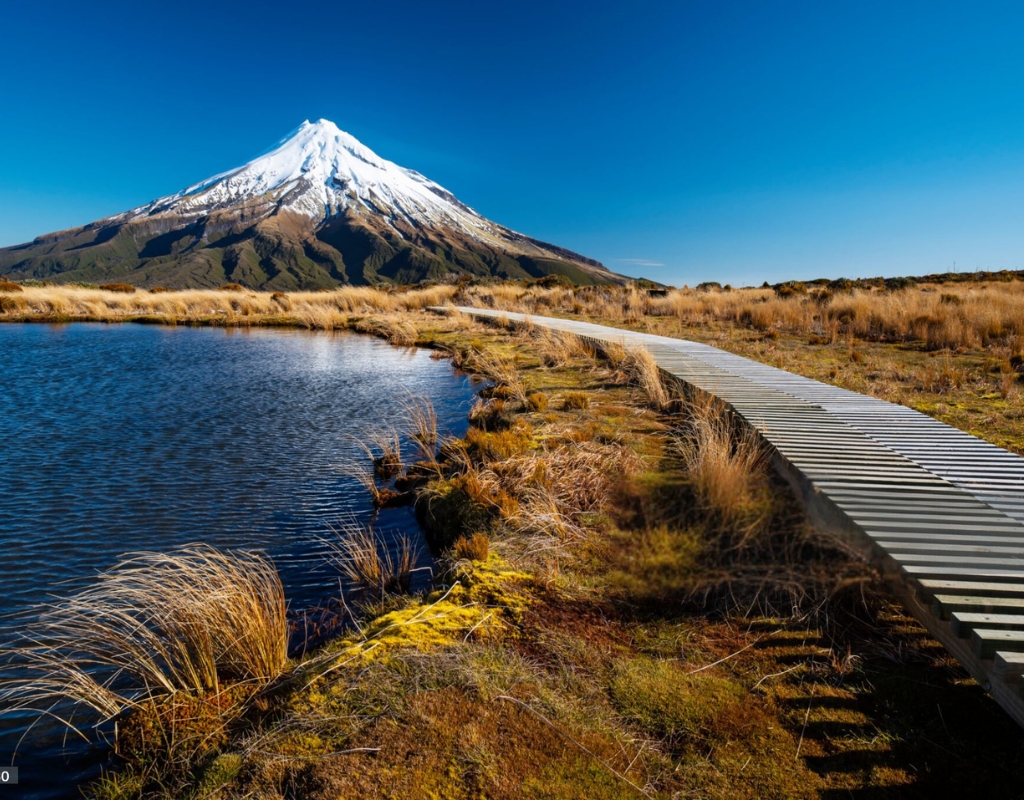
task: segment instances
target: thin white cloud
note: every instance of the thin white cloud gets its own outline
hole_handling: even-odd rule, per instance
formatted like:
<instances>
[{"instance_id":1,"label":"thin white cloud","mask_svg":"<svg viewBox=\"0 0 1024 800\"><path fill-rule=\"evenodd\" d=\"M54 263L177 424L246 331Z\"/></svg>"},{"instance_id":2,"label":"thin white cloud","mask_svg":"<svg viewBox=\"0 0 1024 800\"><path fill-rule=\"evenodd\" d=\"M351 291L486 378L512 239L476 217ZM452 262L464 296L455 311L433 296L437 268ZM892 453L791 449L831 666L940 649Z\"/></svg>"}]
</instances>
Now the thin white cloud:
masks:
<instances>
[{"instance_id":1,"label":"thin white cloud","mask_svg":"<svg viewBox=\"0 0 1024 800\"><path fill-rule=\"evenodd\" d=\"M615 260L620 262L632 264L637 266L656 267L666 266L663 262L658 262L645 259L629 258L621 258Z\"/></svg>"}]
</instances>

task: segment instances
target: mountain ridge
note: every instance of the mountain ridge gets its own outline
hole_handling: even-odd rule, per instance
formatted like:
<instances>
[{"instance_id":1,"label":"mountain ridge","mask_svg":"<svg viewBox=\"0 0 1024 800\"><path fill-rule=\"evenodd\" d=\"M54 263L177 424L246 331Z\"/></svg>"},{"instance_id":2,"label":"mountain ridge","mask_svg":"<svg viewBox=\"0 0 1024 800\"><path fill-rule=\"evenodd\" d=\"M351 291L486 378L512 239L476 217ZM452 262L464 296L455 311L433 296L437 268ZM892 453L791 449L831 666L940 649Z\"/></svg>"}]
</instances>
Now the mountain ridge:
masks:
<instances>
[{"instance_id":1,"label":"mountain ridge","mask_svg":"<svg viewBox=\"0 0 1024 800\"><path fill-rule=\"evenodd\" d=\"M450 274L518 279L561 275L579 284L622 283L629 279L608 270L598 261L514 231L485 218L439 185L417 172L386 160L326 119L307 121L260 155L240 167L210 177L141 206L76 228L45 234L28 243L0 249L0 273L15 279L48 279L60 282L119 280L144 287L164 285L174 288L206 287L234 281L252 288L280 290L329 288L343 284L409 283L442 278Z\"/></svg>"}]
</instances>

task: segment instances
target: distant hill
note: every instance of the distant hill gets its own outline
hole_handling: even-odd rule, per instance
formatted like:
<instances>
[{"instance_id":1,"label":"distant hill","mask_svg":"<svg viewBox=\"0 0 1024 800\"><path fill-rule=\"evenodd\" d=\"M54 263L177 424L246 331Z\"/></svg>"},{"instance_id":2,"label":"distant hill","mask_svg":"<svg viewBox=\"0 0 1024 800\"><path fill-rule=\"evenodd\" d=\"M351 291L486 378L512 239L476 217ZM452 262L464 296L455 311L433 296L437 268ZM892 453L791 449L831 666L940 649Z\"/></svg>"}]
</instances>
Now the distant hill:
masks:
<instances>
[{"instance_id":1,"label":"distant hill","mask_svg":"<svg viewBox=\"0 0 1024 800\"><path fill-rule=\"evenodd\" d=\"M598 262L568 250L527 237L484 218L440 186L416 172L386 161L329 121L306 122L269 151L241 167L210 178L144 206L77 228L45 235L25 244L0 250L0 274L17 280L44 279L59 282L126 282L142 287L214 287L230 281L256 289L287 290L328 288L344 284L410 283L457 274L522 279L561 275L578 284L623 283L629 279L612 272Z\"/></svg>"}]
</instances>

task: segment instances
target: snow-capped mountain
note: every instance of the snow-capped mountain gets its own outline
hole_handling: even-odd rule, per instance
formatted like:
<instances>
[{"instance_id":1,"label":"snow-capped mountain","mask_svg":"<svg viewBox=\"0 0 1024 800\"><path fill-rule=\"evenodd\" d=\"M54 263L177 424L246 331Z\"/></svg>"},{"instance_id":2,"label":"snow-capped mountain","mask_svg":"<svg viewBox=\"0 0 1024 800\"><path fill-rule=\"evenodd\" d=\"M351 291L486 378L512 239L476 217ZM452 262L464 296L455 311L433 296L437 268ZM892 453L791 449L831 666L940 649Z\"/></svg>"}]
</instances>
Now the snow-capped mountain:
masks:
<instances>
[{"instance_id":1,"label":"snow-capped mountain","mask_svg":"<svg viewBox=\"0 0 1024 800\"><path fill-rule=\"evenodd\" d=\"M268 151L243 166L212 177L143 206L79 228L43 236L26 245L0 250L0 272L15 278L48 278L63 281L121 280L144 286L211 286L230 281L267 289L323 288L344 283L412 282L451 273L519 278L561 274L580 284L624 281L597 262L567 250L526 237L490 221L456 199L449 191L418 173L385 160L330 121L305 122Z\"/></svg>"}]
</instances>

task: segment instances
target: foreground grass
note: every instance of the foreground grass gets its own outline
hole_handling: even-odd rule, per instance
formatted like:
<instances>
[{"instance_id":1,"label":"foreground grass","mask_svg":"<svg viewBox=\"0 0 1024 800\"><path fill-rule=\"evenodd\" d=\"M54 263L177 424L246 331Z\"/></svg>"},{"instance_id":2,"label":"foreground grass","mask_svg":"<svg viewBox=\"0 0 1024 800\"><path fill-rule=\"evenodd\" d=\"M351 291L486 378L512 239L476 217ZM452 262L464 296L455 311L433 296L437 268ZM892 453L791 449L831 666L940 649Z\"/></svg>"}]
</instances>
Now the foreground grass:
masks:
<instances>
[{"instance_id":1,"label":"foreground grass","mask_svg":"<svg viewBox=\"0 0 1024 800\"><path fill-rule=\"evenodd\" d=\"M654 797L744 797L1017 795L1023 790L1021 732L948 656L890 601L872 573L840 547L808 529L786 489L764 471L755 443L722 424L714 406L690 397L681 413L661 414L665 399L628 353L598 359L573 338L550 337L522 325L509 331L483 327L464 319L405 315L417 339L490 379L465 438L400 456L400 474L376 479L407 488L440 561L434 589L422 595L389 594L381 562L364 569L366 589L345 599L355 613L353 627L311 654L284 664L278 677L261 691L233 695L230 682L214 692L178 692L173 701L137 709L122 725L115 768L88 790L95 797ZM422 408L415 426L430 440L429 412Z\"/></svg>"}]
</instances>

